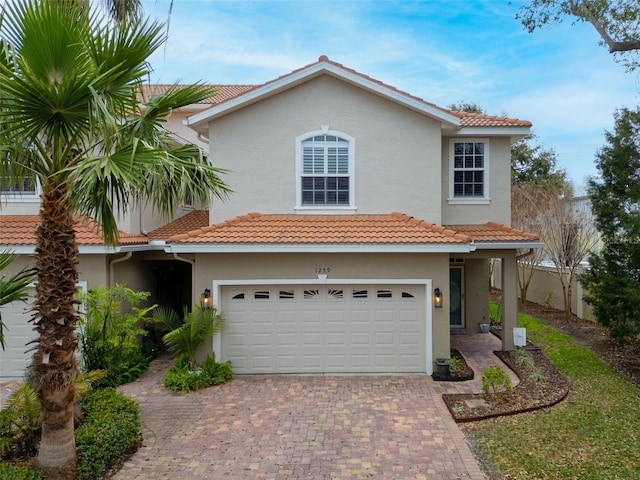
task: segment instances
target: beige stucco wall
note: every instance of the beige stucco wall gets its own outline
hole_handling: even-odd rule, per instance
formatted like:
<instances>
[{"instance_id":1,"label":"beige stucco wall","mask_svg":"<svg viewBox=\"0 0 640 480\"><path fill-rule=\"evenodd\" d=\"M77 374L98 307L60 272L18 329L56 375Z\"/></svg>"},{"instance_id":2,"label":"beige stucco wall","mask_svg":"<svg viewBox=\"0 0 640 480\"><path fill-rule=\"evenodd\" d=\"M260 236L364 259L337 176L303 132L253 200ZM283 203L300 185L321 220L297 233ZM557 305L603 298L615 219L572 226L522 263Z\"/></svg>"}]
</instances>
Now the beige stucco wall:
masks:
<instances>
[{"instance_id":1,"label":"beige stucco wall","mask_svg":"<svg viewBox=\"0 0 640 480\"><path fill-rule=\"evenodd\" d=\"M322 76L288 91L227 115L210 123L210 153L215 165L233 171L225 179L235 192L226 203L216 201L211 211L211 222L217 222L250 212L271 213L294 213L296 204L296 138L306 133L320 130L322 125L355 138L355 205L359 214L402 212L437 223L442 219L439 200L441 195L440 166L441 137L439 123L391 102L328 76Z\"/></svg>"},{"instance_id":2,"label":"beige stucco wall","mask_svg":"<svg viewBox=\"0 0 640 480\"><path fill-rule=\"evenodd\" d=\"M450 138L443 138L442 161L442 217L444 225L471 224L481 224L491 221L511 225L511 144L508 136L489 139L489 204L449 204L448 199L453 196L450 190ZM488 139L488 137L474 136L473 139ZM464 137L455 137L455 140L464 140Z\"/></svg>"},{"instance_id":3,"label":"beige stucco wall","mask_svg":"<svg viewBox=\"0 0 640 480\"><path fill-rule=\"evenodd\" d=\"M306 280L317 279L316 268L330 268L328 278L335 281L342 279L380 279L383 284L385 279L432 279L432 287L442 289L445 301L442 308L432 310L433 343L433 357L449 357L449 313L447 300L449 296L449 259L447 254L359 254L320 254L314 253L284 254L196 254L194 297L200 294L204 288L211 288L214 280L300 279L302 284ZM203 349L203 354L210 353L212 346L210 342ZM429 296L433 292L425 292Z\"/></svg>"}]
</instances>

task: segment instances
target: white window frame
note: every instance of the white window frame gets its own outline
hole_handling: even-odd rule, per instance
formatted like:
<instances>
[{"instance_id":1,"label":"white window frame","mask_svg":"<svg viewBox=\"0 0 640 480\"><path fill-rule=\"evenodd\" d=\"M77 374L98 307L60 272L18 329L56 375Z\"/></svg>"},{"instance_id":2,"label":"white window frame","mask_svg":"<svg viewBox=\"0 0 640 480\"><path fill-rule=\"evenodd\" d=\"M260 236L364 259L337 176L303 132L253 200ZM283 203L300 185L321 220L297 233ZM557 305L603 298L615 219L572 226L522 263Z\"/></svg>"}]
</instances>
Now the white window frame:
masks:
<instances>
[{"instance_id":1,"label":"white window frame","mask_svg":"<svg viewBox=\"0 0 640 480\"><path fill-rule=\"evenodd\" d=\"M11 190L0 190L0 202L25 203L40 203L41 187L38 178L34 176L35 184L35 192L23 192Z\"/></svg>"},{"instance_id":2,"label":"white window frame","mask_svg":"<svg viewBox=\"0 0 640 480\"><path fill-rule=\"evenodd\" d=\"M304 133L296 138L296 201L295 210L313 211L319 213L327 211L338 211L343 212L356 210L355 201L355 139L349 135L342 132L331 130L327 127L323 127L319 130ZM302 177L305 175L303 171L303 152L302 143L311 137L323 135L340 137L348 142L348 174L343 176L348 176L349 180L349 201L348 205L302 205Z\"/></svg>"},{"instance_id":3,"label":"white window frame","mask_svg":"<svg viewBox=\"0 0 640 480\"><path fill-rule=\"evenodd\" d=\"M448 203L452 205L475 204L489 204L491 200L489 195L490 189L490 143L488 138L451 138L449 144L449 192ZM484 195L482 197L464 196L455 196L454 174L456 170L454 161L455 147L455 143L484 143L484 165L482 169L483 173L483 191Z\"/></svg>"}]
</instances>

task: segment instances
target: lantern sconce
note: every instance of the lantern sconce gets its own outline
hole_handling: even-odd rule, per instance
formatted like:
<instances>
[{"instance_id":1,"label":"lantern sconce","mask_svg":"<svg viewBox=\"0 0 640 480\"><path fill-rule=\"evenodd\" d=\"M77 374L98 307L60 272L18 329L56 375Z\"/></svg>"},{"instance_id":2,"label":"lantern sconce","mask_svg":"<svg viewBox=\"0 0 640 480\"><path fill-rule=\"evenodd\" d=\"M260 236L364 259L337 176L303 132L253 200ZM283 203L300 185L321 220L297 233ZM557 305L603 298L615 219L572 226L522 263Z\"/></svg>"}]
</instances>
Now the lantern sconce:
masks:
<instances>
[{"instance_id":1,"label":"lantern sconce","mask_svg":"<svg viewBox=\"0 0 640 480\"><path fill-rule=\"evenodd\" d=\"M212 307L211 289L205 288L201 295L200 299L200 303L202 308L208 308Z\"/></svg>"},{"instance_id":2,"label":"lantern sconce","mask_svg":"<svg viewBox=\"0 0 640 480\"><path fill-rule=\"evenodd\" d=\"M443 296L442 292L439 288L435 288L434 293L434 307L437 308L442 308L443 302Z\"/></svg>"}]
</instances>

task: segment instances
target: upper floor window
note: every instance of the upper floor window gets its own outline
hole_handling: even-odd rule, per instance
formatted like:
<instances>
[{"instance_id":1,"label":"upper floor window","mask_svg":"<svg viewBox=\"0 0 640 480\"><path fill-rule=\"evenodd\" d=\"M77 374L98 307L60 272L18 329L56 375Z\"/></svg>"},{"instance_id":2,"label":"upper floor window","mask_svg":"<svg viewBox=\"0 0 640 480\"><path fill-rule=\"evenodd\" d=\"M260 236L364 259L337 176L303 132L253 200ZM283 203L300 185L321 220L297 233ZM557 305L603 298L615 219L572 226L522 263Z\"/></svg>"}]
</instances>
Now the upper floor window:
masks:
<instances>
[{"instance_id":1,"label":"upper floor window","mask_svg":"<svg viewBox=\"0 0 640 480\"><path fill-rule=\"evenodd\" d=\"M299 184L297 198L299 207L348 207L353 206L354 191L353 170L353 139L346 135L326 130L305 135L298 138L298 162Z\"/></svg>"},{"instance_id":2,"label":"upper floor window","mask_svg":"<svg viewBox=\"0 0 640 480\"><path fill-rule=\"evenodd\" d=\"M29 176L10 179L6 177L0 177L0 195L9 196L17 199L24 198L37 198L39 191L35 177Z\"/></svg>"},{"instance_id":3,"label":"upper floor window","mask_svg":"<svg viewBox=\"0 0 640 480\"><path fill-rule=\"evenodd\" d=\"M462 200L467 201L482 200L480 201L488 200L488 165L489 159L488 144L485 140L468 139L462 140L452 140L450 145L451 159L451 196L450 200Z\"/></svg>"}]
</instances>

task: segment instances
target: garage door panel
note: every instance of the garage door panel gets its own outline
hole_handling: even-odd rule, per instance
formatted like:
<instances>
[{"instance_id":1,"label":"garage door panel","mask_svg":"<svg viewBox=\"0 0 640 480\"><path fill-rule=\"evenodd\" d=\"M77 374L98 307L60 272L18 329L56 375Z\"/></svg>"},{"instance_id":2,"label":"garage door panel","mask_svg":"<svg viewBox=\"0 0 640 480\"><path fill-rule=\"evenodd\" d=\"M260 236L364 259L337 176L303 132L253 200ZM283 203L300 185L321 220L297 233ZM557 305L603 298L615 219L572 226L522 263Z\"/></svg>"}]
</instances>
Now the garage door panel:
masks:
<instances>
[{"instance_id":1,"label":"garage door panel","mask_svg":"<svg viewBox=\"0 0 640 480\"><path fill-rule=\"evenodd\" d=\"M424 288L393 286L292 286L246 287L244 298L233 299L234 295L244 293L242 288L223 288L222 309L227 322L222 334L221 359L231 359L235 373L285 373L354 372L358 373L377 372L424 372L426 367Z\"/></svg>"}]
</instances>

